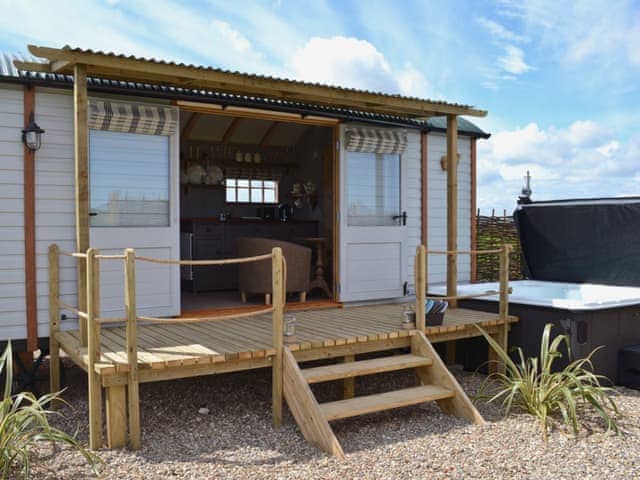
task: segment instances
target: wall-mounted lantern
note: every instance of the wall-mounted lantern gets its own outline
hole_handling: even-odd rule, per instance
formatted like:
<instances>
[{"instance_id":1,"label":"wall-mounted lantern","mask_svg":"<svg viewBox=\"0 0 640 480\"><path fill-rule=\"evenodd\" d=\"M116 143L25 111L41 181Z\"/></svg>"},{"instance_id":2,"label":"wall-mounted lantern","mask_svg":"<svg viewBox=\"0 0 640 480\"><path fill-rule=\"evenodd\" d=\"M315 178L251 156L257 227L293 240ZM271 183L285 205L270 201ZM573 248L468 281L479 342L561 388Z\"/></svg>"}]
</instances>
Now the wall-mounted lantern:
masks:
<instances>
[{"instance_id":1,"label":"wall-mounted lantern","mask_svg":"<svg viewBox=\"0 0 640 480\"><path fill-rule=\"evenodd\" d=\"M34 117L33 112L30 117L30 121L26 128L22 132L22 140L25 145L32 151L36 151L40 149L41 146L42 134L46 132L34 121Z\"/></svg>"}]
</instances>

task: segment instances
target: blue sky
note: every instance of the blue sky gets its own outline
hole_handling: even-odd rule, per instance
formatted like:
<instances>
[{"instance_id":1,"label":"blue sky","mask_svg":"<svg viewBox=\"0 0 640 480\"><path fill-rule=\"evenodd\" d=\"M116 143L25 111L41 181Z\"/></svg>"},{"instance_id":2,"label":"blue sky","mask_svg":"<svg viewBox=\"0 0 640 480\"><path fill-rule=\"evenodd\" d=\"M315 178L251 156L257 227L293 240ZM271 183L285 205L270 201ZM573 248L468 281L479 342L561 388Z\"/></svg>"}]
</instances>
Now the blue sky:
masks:
<instances>
[{"instance_id":1,"label":"blue sky","mask_svg":"<svg viewBox=\"0 0 640 480\"><path fill-rule=\"evenodd\" d=\"M487 118L476 121L493 136L479 145L478 203L482 210L512 208L527 168L532 171L534 195L536 199L640 194L640 112L640 6L639 2L583 0L579 2L535 0L529 1L301 1L275 0L259 2L227 1L180 2L169 0L102 0L39 2L0 0L0 50L24 52L27 42L59 47L65 44L295 78L471 104L490 111Z\"/></svg>"}]
</instances>

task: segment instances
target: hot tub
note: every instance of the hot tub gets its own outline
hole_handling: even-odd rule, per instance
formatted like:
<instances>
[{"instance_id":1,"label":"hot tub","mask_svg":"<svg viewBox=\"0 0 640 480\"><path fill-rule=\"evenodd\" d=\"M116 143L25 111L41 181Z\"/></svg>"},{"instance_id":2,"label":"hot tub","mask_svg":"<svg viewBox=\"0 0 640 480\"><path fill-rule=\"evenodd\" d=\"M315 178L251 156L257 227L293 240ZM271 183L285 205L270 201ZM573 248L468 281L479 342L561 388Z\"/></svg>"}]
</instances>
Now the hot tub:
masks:
<instances>
[{"instance_id":1,"label":"hot tub","mask_svg":"<svg viewBox=\"0 0 640 480\"><path fill-rule=\"evenodd\" d=\"M593 358L596 372L606 376L614 382L618 380L618 353L621 348L632 345L640 344L640 288L582 283L564 283L529 280L509 282L512 292L509 297L509 312L519 317L519 322L513 325L509 338L510 345L522 347L525 356L538 356L541 336L546 323L554 324L553 334L563 333L569 335L573 358L587 356L595 347L604 346ZM498 295L459 302L461 307L498 312ZM498 283L459 284L458 295L471 295L498 289ZM443 286L429 287L430 294L443 295L447 288ZM469 345L470 351L467 356L478 357L485 347L476 349ZM483 357L470 361L466 358L464 364L481 363ZM566 357L556 362L559 367L567 364Z\"/></svg>"}]
</instances>

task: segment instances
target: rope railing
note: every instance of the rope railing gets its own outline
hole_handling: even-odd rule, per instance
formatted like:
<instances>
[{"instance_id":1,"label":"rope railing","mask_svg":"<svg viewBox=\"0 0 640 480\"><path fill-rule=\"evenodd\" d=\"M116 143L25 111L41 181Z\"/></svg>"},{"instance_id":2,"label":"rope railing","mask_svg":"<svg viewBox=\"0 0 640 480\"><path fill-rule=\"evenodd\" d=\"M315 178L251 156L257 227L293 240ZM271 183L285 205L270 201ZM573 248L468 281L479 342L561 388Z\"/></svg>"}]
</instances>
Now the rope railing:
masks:
<instances>
[{"instance_id":1,"label":"rope railing","mask_svg":"<svg viewBox=\"0 0 640 480\"><path fill-rule=\"evenodd\" d=\"M137 327L140 322L158 324L176 324L209 322L272 314L273 345L275 352L272 358L273 366L273 421L276 426L281 425L283 400L283 340L284 306L286 302L286 285L287 265L281 249L277 247L267 254L248 257L208 260L174 260L135 255L134 249L125 249L123 254L100 254L98 250L91 248L85 253L63 251L53 243L49 248L49 289L51 376L51 391L60 390L60 372L59 365L60 345L56 336L60 329L60 309L76 313L81 322L80 335L80 345L87 348L87 370L89 390L89 431L91 448L99 448L101 431L101 408L100 379L95 366L100 362L101 326L119 324L125 327L125 350L128 364L127 381L128 393L127 397L130 440L131 448L140 448L140 422L139 411ZM136 262L173 265L216 266L256 262L272 260L272 303L269 307L247 312L240 312L226 315L184 318L162 318L149 315L138 315L136 292ZM124 303L125 315L121 317L100 317L100 260L123 260L124 277ZM78 266L80 272L86 269L86 282L78 290L79 300L86 300L86 312L63 301L60 294L59 263L60 256L86 260Z\"/></svg>"},{"instance_id":2,"label":"rope railing","mask_svg":"<svg viewBox=\"0 0 640 480\"><path fill-rule=\"evenodd\" d=\"M454 251L448 250L427 250L424 252L428 254L445 255L473 255L494 254L498 254L502 252L502 249L491 249L489 250L452 250Z\"/></svg>"},{"instance_id":3,"label":"rope railing","mask_svg":"<svg viewBox=\"0 0 640 480\"><path fill-rule=\"evenodd\" d=\"M158 264L179 265L208 266L238 264L254 262L266 260L274 258L271 252L270 254L248 257L233 258L216 260L178 260L164 259L142 256L135 256L135 261L140 261Z\"/></svg>"},{"instance_id":4,"label":"rope railing","mask_svg":"<svg viewBox=\"0 0 640 480\"><path fill-rule=\"evenodd\" d=\"M508 296L512 291L508 284L509 278L509 254L512 249L511 245L505 244L502 248L489 250L468 250L456 251L446 250L442 251L428 250L423 244L417 247L414 265L414 281L416 293L416 328L423 331L425 327L425 300L444 300L449 301L452 308L457 307L457 301L499 295L499 317L507 326L508 322ZM461 254L479 255L484 254L500 254L500 274L499 289L471 294L459 295L427 296L428 285L427 268L427 262L428 254L454 255ZM503 345L506 341L506 332L501 339Z\"/></svg>"}]
</instances>

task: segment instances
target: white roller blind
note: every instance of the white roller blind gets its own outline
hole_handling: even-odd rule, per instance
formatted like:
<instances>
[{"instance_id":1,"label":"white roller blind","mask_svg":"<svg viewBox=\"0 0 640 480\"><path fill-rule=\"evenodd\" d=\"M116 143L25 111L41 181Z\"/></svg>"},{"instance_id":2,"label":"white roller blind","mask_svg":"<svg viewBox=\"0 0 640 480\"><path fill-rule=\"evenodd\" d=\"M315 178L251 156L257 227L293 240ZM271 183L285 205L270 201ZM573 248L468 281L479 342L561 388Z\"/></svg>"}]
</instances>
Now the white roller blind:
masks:
<instances>
[{"instance_id":1,"label":"white roller blind","mask_svg":"<svg viewBox=\"0 0 640 480\"><path fill-rule=\"evenodd\" d=\"M95 130L90 130L90 198L91 226L169 226L169 137Z\"/></svg>"}]
</instances>

